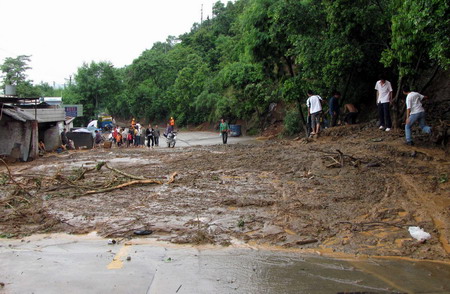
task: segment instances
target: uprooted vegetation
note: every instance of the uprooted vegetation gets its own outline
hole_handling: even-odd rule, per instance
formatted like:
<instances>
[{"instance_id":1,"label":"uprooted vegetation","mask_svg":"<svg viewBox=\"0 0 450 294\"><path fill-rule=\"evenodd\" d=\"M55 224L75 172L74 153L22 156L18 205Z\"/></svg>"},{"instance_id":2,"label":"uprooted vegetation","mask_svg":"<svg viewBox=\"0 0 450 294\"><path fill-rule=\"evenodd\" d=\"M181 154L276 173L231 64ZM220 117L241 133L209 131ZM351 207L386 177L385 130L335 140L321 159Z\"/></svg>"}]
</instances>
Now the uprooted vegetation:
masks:
<instances>
[{"instance_id":1,"label":"uprooted vegetation","mask_svg":"<svg viewBox=\"0 0 450 294\"><path fill-rule=\"evenodd\" d=\"M449 209L448 155L442 150L425 144L426 138L418 138L418 147L405 146L399 133L378 133L369 128L356 126L330 129L319 139L298 141L284 140L261 141L250 144L149 150L145 149L124 149L94 150L47 157L35 162L11 166L11 175L6 170L2 177L0 233L6 236L19 236L39 232L55 232L84 233L95 231L104 237L131 238L134 230L151 229L155 238L176 243L213 243L225 245L242 242L326 251L338 251L354 254L395 255L435 259L448 259ZM432 235L432 239L423 244L412 239L408 232L408 226L419 226Z\"/></svg>"}]
</instances>

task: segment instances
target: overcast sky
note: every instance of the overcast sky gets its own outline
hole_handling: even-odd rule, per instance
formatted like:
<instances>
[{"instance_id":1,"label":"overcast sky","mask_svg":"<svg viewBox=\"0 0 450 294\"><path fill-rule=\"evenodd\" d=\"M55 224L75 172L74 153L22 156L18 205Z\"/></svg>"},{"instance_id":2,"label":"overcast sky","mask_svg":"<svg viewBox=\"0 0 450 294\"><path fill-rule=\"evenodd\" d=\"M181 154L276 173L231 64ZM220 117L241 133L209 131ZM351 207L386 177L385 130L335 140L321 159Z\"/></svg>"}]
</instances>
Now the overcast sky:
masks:
<instances>
[{"instance_id":1,"label":"overcast sky","mask_svg":"<svg viewBox=\"0 0 450 294\"><path fill-rule=\"evenodd\" d=\"M146 49L150 49L155 42L164 41L170 35L177 36L190 30L193 24L201 21L201 7L203 3L203 19L211 15L212 5L217 0L76 0L72 1L62 0L0 0L1 23L0 34L0 64L7 57L15 57L19 55L31 55L31 69L27 73L29 78L36 84L43 82L62 84L85 62L111 61L116 68L128 65Z\"/></svg>"}]
</instances>

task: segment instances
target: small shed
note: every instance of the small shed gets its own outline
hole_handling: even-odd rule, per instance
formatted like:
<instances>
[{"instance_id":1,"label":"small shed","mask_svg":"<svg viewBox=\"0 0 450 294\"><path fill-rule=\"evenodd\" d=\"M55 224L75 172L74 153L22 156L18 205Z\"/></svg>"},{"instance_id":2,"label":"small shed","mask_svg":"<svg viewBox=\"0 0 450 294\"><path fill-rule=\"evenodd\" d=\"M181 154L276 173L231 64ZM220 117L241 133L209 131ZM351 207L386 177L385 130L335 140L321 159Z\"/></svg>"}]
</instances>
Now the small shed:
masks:
<instances>
[{"instance_id":1,"label":"small shed","mask_svg":"<svg viewBox=\"0 0 450 294\"><path fill-rule=\"evenodd\" d=\"M26 161L32 160L38 156L38 144L37 146L38 126L35 117L19 108L2 105L2 109L0 111L0 139L0 156L10 156L17 160Z\"/></svg>"},{"instance_id":2,"label":"small shed","mask_svg":"<svg viewBox=\"0 0 450 294\"><path fill-rule=\"evenodd\" d=\"M52 106L42 103L36 106L30 105L19 105L23 110L29 114L36 117L39 125L39 140L43 141L45 145L47 150L54 150L61 145L61 139L60 134L64 128L64 124L66 119L64 109L58 106Z\"/></svg>"}]
</instances>

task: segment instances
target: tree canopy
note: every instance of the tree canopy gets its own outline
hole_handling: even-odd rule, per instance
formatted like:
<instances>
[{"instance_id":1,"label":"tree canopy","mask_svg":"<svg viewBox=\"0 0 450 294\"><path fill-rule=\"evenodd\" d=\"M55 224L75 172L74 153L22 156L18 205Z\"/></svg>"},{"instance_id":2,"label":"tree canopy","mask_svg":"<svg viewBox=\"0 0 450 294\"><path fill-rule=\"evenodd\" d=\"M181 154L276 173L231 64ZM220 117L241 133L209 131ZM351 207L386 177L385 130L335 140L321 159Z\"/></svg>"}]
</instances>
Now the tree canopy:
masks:
<instances>
[{"instance_id":1,"label":"tree canopy","mask_svg":"<svg viewBox=\"0 0 450 294\"><path fill-rule=\"evenodd\" d=\"M83 64L75 75L75 82L64 90L65 99L73 103L83 103L87 117L92 117L103 111L124 118L137 117L146 121L164 120L173 115L181 125L201 123L205 121L215 121L222 117L232 120L242 119L255 121L261 127L271 103L283 103L302 117L307 88L327 98L334 89L343 93L343 100L374 108L374 85L380 74L386 75L397 89L405 82L420 91L430 81L419 77L448 68L450 61L449 3L444 0L238 0L226 4L217 1L213 8L213 17L200 23L195 23L190 31L177 37L170 36L163 42L157 42L126 67L116 68L106 61ZM23 63L20 71L8 70L7 80L13 82L23 81L26 67ZM22 56L16 60L12 59L1 67L4 72L8 64L29 61L28 56ZM402 106L398 102L397 111Z\"/></svg>"}]
</instances>

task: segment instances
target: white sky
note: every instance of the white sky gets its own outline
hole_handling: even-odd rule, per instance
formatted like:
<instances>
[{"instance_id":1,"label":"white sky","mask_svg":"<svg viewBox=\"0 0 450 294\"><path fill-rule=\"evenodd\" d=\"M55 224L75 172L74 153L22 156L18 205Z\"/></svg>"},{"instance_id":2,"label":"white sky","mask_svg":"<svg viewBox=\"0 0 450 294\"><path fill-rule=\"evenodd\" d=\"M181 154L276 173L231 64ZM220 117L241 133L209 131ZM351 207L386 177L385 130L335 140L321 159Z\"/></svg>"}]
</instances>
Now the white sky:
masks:
<instances>
[{"instance_id":1,"label":"white sky","mask_svg":"<svg viewBox=\"0 0 450 294\"><path fill-rule=\"evenodd\" d=\"M15 57L19 55L31 55L31 70L27 71L27 76L37 84L44 82L62 84L82 66L83 62L100 61L111 61L116 68L128 65L146 49L150 49L155 42L164 41L170 35L178 36L189 31L195 22L199 23L201 18L201 7L203 3L203 19L211 15L212 6L217 0L71 0L0 0L0 64L7 57Z\"/></svg>"}]
</instances>

